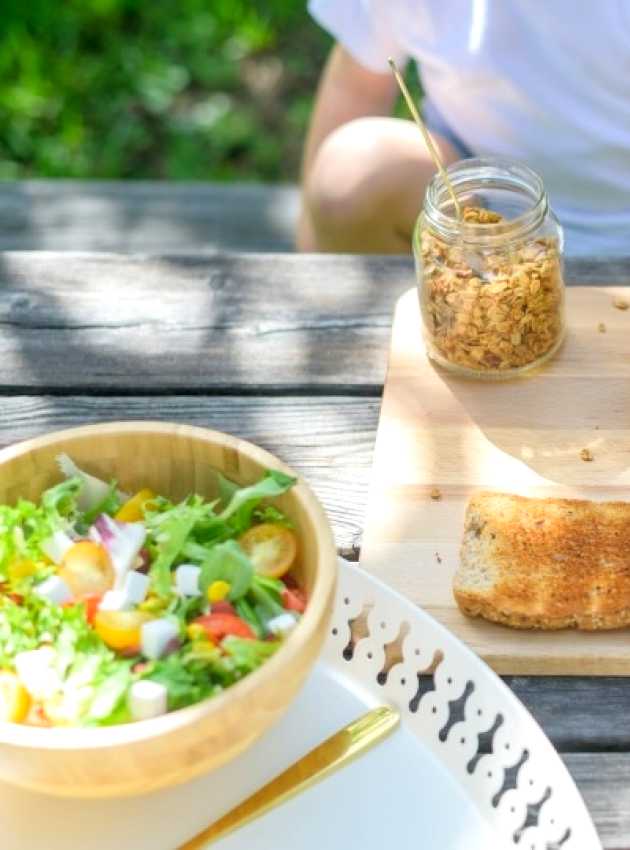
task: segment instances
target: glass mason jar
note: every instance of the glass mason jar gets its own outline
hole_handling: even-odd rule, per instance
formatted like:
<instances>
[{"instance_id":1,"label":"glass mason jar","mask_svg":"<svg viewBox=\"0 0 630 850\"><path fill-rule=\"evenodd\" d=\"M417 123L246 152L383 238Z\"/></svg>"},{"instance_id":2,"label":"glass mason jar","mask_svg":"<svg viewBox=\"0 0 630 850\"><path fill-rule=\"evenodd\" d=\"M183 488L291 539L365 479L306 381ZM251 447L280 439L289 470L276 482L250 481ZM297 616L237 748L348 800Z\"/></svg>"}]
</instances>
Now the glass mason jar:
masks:
<instances>
[{"instance_id":1,"label":"glass mason jar","mask_svg":"<svg viewBox=\"0 0 630 850\"><path fill-rule=\"evenodd\" d=\"M437 173L428 186L423 207L414 231L413 244L425 341L428 355L440 365L460 374L482 378L510 377L536 367L553 355L562 342L564 331L563 235L561 226L549 206L542 179L528 167L502 158L478 158L459 161L447 169L461 209L461 218L457 217L452 199L442 178Z\"/></svg>"}]
</instances>

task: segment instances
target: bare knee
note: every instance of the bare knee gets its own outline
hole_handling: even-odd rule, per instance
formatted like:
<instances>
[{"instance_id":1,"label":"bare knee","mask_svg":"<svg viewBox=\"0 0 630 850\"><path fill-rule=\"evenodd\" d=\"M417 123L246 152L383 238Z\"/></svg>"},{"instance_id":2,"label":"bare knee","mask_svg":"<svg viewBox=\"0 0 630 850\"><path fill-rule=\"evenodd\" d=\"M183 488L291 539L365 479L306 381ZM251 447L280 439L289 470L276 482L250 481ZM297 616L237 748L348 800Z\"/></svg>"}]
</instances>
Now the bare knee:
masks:
<instances>
[{"instance_id":1,"label":"bare knee","mask_svg":"<svg viewBox=\"0 0 630 850\"><path fill-rule=\"evenodd\" d=\"M320 147L303 190L304 215L310 225L310 231L315 250L350 250L349 244L354 242L373 217L373 209L377 201L370 189L370 180L366 168L365 150L357 138L356 121L342 126L329 135Z\"/></svg>"},{"instance_id":2,"label":"bare knee","mask_svg":"<svg viewBox=\"0 0 630 850\"><path fill-rule=\"evenodd\" d=\"M433 174L434 169L417 129L411 122L385 118L361 118L343 125L330 134L319 149L303 191L304 215L302 232L309 235L299 245L303 250L397 253L409 250L411 232L428 182ZM442 152L447 161L453 158L445 148Z\"/></svg>"}]
</instances>

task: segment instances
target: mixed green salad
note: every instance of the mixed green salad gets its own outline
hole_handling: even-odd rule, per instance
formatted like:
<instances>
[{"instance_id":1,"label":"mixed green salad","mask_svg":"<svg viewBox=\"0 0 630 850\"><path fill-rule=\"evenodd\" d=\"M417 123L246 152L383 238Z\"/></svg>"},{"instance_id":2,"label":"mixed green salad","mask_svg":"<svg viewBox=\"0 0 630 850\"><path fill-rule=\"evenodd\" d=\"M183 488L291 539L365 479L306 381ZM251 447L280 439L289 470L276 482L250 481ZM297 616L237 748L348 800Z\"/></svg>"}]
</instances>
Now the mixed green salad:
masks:
<instances>
[{"instance_id":1,"label":"mixed green salad","mask_svg":"<svg viewBox=\"0 0 630 850\"><path fill-rule=\"evenodd\" d=\"M277 650L305 610L306 598L289 573L296 560L298 541L290 520L269 500L287 491L296 480L271 469L254 485L241 488L219 475L219 499L209 502L195 494L176 504L146 488L131 496L119 491L117 481L106 483L81 470L65 455L58 458L65 480L43 493L38 504L23 499L14 506L0 505L0 720L40 726L86 726L119 724L154 717L215 695L260 666Z\"/></svg>"}]
</instances>

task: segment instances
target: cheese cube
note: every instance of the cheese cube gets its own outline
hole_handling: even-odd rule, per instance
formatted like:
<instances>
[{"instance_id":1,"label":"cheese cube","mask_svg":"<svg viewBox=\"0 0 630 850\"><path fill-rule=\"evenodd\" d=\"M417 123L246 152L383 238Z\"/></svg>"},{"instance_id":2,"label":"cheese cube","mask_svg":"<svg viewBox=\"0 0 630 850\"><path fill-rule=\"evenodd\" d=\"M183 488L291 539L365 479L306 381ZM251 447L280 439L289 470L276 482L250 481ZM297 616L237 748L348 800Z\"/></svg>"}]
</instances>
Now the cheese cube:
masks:
<instances>
[{"instance_id":1,"label":"cheese cube","mask_svg":"<svg viewBox=\"0 0 630 850\"><path fill-rule=\"evenodd\" d=\"M150 579L148 575L132 570L126 575L123 587L123 592L126 596L128 602L132 605L137 605L144 601L147 595L150 583Z\"/></svg>"},{"instance_id":2,"label":"cheese cube","mask_svg":"<svg viewBox=\"0 0 630 850\"><path fill-rule=\"evenodd\" d=\"M183 596L198 596L202 594L199 587L199 579L201 571L200 567L190 564L183 564L178 566L175 572L176 589L179 594Z\"/></svg>"},{"instance_id":3,"label":"cheese cube","mask_svg":"<svg viewBox=\"0 0 630 850\"><path fill-rule=\"evenodd\" d=\"M34 589L35 593L52 603L59 605L71 600L73 596L71 589L63 579L56 575L52 575L39 584Z\"/></svg>"},{"instance_id":4,"label":"cheese cube","mask_svg":"<svg viewBox=\"0 0 630 850\"><path fill-rule=\"evenodd\" d=\"M137 681L132 684L129 693L129 709L134 720L143 720L159 716L167 712L167 689L163 684L146 679Z\"/></svg>"},{"instance_id":5,"label":"cheese cube","mask_svg":"<svg viewBox=\"0 0 630 850\"><path fill-rule=\"evenodd\" d=\"M293 614L286 612L275 617L267 622L267 627L271 633L277 636L281 636L286 637L295 626L297 621Z\"/></svg>"},{"instance_id":6,"label":"cheese cube","mask_svg":"<svg viewBox=\"0 0 630 850\"><path fill-rule=\"evenodd\" d=\"M165 652L170 644L178 639L179 635L179 629L177 624L172 620L165 618L160 618L143 623L141 627L141 650L144 656L152 660L160 658Z\"/></svg>"},{"instance_id":7,"label":"cheese cube","mask_svg":"<svg viewBox=\"0 0 630 850\"><path fill-rule=\"evenodd\" d=\"M130 610L132 607L125 592L121 590L110 590L104 594L98 606L99 610L110 611L121 611Z\"/></svg>"}]
</instances>

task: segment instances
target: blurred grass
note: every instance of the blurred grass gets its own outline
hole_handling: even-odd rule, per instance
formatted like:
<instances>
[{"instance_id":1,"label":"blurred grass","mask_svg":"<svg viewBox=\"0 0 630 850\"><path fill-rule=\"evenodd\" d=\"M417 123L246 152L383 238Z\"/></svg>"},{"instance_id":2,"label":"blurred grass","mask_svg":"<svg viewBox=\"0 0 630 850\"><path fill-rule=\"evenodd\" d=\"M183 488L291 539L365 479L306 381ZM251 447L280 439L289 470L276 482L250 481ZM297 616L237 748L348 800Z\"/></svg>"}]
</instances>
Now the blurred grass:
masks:
<instances>
[{"instance_id":1,"label":"blurred grass","mask_svg":"<svg viewBox=\"0 0 630 850\"><path fill-rule=\"evenodd\" d=\"M3 0L0 51L0 180L36 177L189 179L194 180L296 180L301 148L318 76L331 42L307 15L303 0L128 0Z\"/></svg>"}]
</instances>

